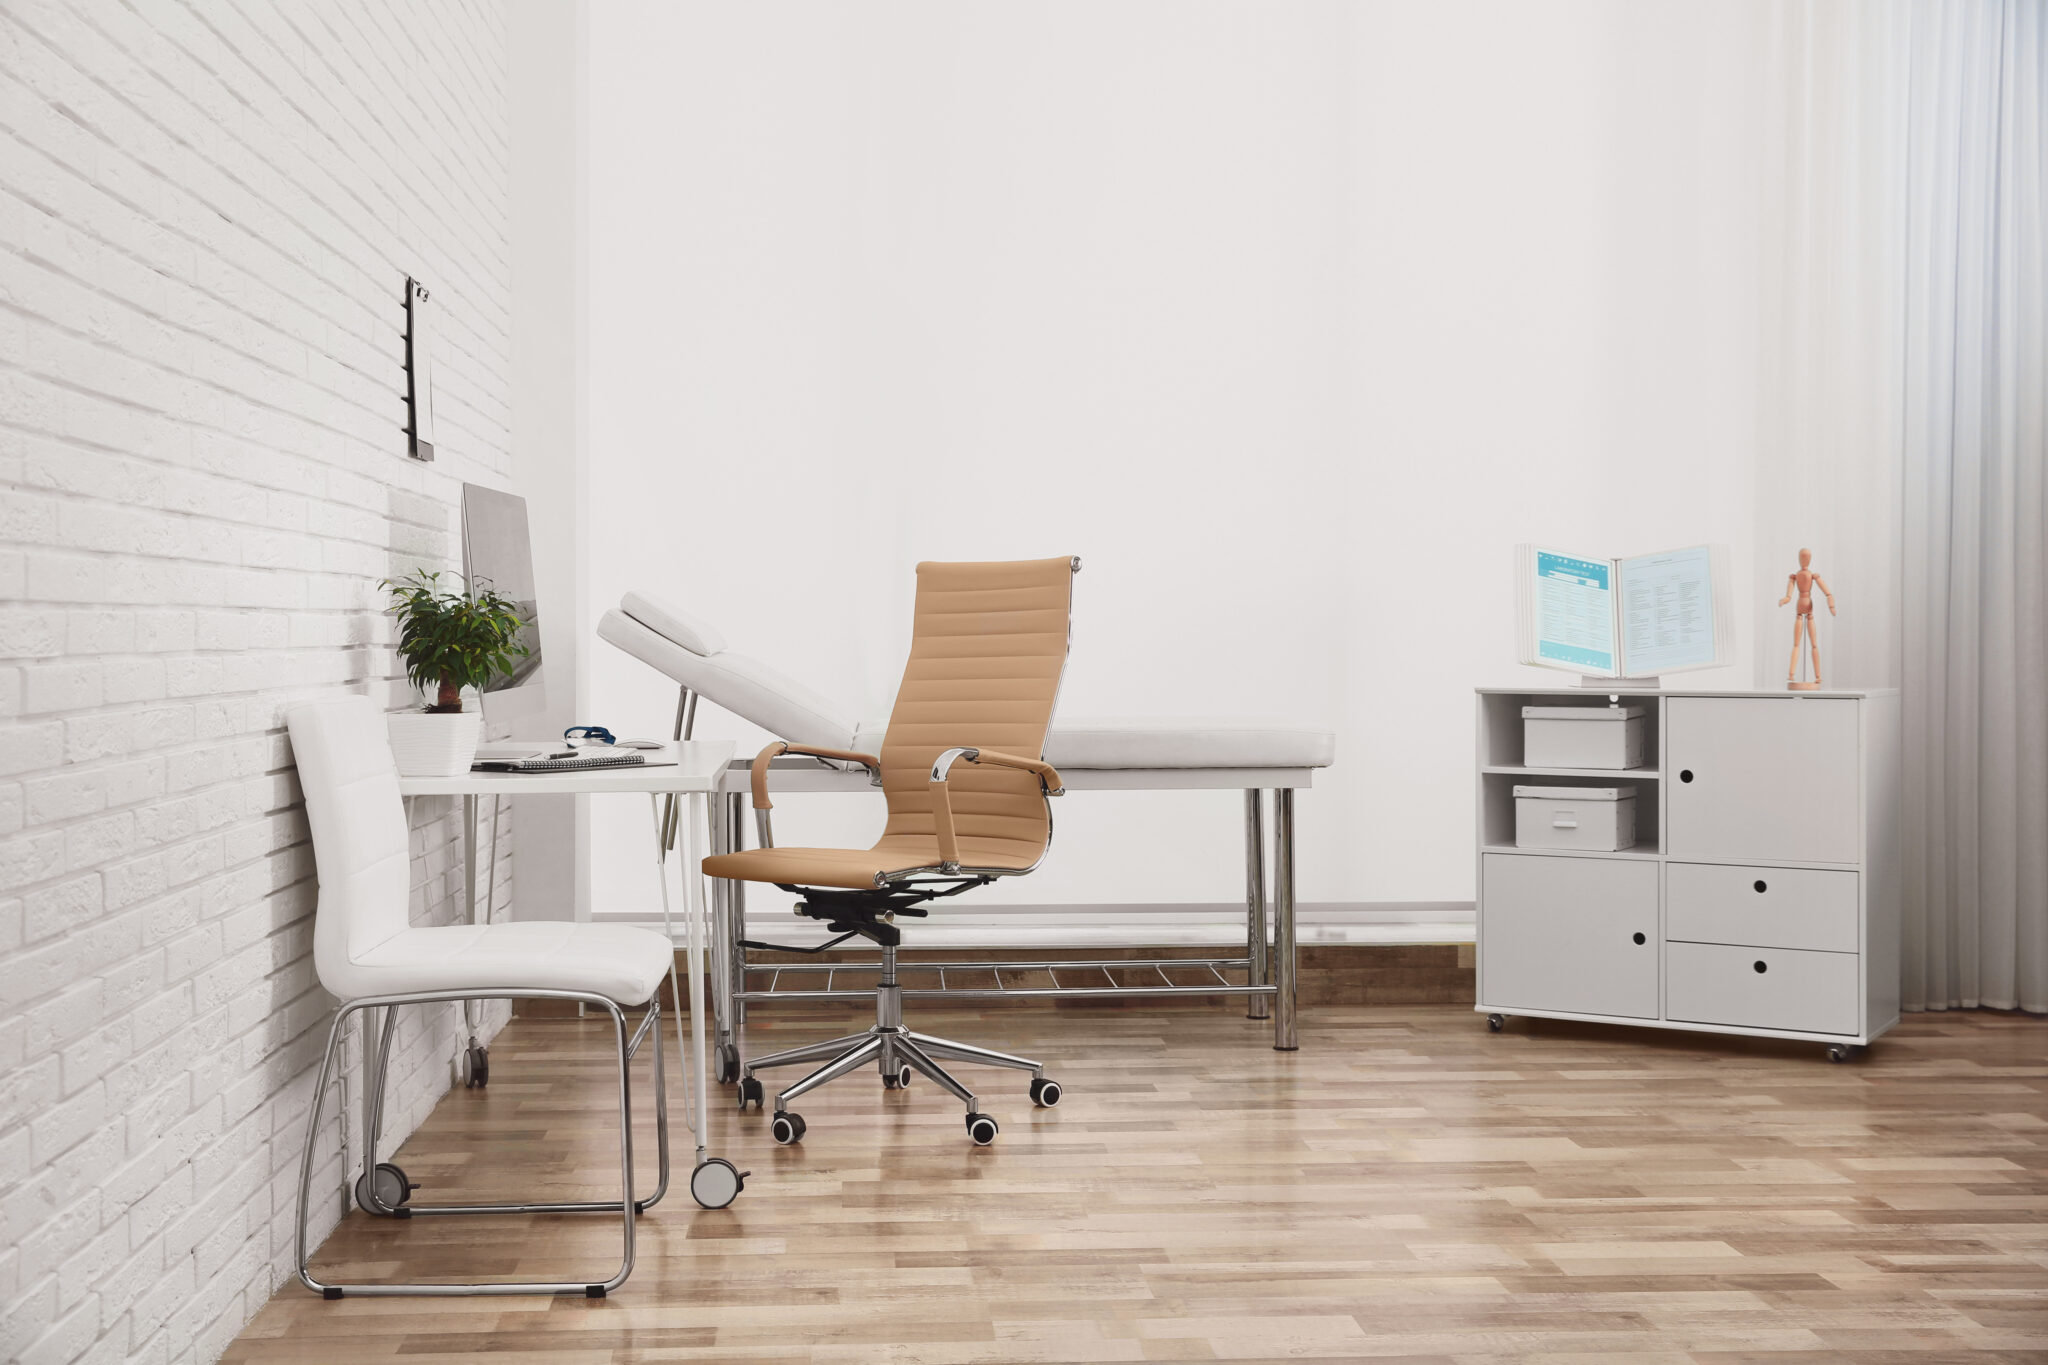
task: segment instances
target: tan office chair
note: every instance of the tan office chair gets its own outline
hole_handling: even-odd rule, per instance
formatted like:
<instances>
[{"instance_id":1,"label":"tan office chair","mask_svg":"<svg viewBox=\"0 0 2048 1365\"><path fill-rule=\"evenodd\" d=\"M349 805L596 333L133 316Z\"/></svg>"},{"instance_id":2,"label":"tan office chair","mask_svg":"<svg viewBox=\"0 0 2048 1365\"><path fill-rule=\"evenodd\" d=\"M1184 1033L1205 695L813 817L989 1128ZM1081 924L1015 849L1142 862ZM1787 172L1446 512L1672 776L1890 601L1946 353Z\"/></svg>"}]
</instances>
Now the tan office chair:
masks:
<instances>
[{"instance_id":1,"label":"tan office chair","mask_svg":"<svg viewBox=\"0 0 2048 1365\"><path fill-rule=\"evenodd\" d=\"M925 917L921 904L1035 869L1051 841L1050 797L1062 793L1059 775L1042 757L1069 645L1072 580L1078 558L1015 562L919 564L912 649L879 756L778 741L761 750L752 766L752 797L762 848L705 858L702 868L710 876L771 883L802 896L797 912L826 922L840 937L865 936L882 950L876 1024L865 1032L777 1053L742 1064L739 1104L764 1104L758 1070L815 1061L825 1064L776 1095L771 1132L780 1144L800 1141L805 1121L786 1107L795 1098L873 1061L888 1089L902 1088L919 1071L965 1103L968 1135L983 1146L996 1137L997 1122L979 1111L975 1095L938 1064L937 1057L1031 1071L1030 1097L1042 1107L1058 1103L1060 1088L1035 1061L909 1031L904 1025L895 963L901 935L895 917ZM766 782L768 763L784 753L864 764L886 795L888 820L880 840L869 850L773 847Z\"/></svg>"}]
</instances>

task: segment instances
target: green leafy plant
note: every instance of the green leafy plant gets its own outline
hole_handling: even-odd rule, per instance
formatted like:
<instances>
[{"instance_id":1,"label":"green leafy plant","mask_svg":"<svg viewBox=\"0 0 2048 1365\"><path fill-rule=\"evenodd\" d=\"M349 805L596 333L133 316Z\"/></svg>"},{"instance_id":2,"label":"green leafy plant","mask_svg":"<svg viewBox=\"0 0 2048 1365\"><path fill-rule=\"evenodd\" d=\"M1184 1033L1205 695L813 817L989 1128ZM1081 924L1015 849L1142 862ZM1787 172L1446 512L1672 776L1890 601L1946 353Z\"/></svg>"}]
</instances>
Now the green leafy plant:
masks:
<instances>
[{"instance_id":1,"label":"green leafy plant","mask_svg":"<svg viewBox=\"0 0 2048 1365\"><path fill-rule=\"evenodd\" d=\"M463 688L481 689L495 676L512 671L513 662L531 652L517 638L524 623L512 601L501 596L482 578L467 584L463 592L443 590L438 572L419 570L405 579L380 583L393 600L389 611L400 620L399 652L406 662L408 680L436 700L425 709L437 713L461 713Z\"/></svg>"}]
</instances>

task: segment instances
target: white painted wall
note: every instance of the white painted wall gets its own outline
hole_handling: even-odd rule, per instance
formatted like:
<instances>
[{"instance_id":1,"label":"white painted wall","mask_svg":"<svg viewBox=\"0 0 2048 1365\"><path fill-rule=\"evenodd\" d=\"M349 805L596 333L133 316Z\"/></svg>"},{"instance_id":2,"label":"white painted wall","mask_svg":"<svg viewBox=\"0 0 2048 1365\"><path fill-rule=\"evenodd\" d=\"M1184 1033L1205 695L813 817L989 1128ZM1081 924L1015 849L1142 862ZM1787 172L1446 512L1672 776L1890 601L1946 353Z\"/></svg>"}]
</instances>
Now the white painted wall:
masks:
<instances>
[{"instance_id":1,"label":"white painted wall","mask_svg":"<svg viewBox=\"0 0 2048 1365\"><path fill-rule=\"evenodd\" d=\"M0 9L0 594L0 1360L209 1362L287 1274L303 1125L333 1002L317 985L311 955L316 870L282 721L293 701L353 690L394 706L409 700L377 580L419 566L456 566L460 482L510 483L505 48L502 14L492 5L34 2ZM453 1006L408 1010L398 1031L387 1138L401 1141L450 1083L459 1016ZM439 305L438 463L406 458L402 289L409 272L427 281ZM462 907L452 802L419 801L412 814L414 922L450 923ZM361 1158L359 1108L337 1120L337 1086L317 1148L315 1235L341 1214L341 1125ZM500 908L510 905L509 862L494 874ZM362 1096L352 1047L348 1095Z\"/></svg>"},{"instance_id":2,"label":"white painted wall","mask_svg":"<svg viewBox=\"0 0 2048 1365\"><path fill-rule=\"evenodd\" d=\"M1071 714L1250 712L1321 721L1339 730L1339 765L1301 802L1303 898L1346 902L1469 898L1471 686L1528 676L1513 663L1509 546L1528 538L1616 553L1725 540L1740 574L1737 666L1700 680L1750 685L1756 392L1755 9L1706 5L1192 5L1161 2L1023 7L607 4L591 15L590 277L592 612L646 586L719 624L732 640L872 716L886 715L906 639L917 559L1080 553L1074 652L1062 705ZM1238 800L1227 796L1067 797L1055 856L1032 878L985 894L1025 902L1228 900L1240 885ZM592 661L592 716L635 731L666 729L674 692L646 667L599 645ZM597 910L644 907L652 893L640 814L596 819ZM860 839L879 826L878 804L779 802L782 842ZM700 732L766 738L707 711Z\"/></svg>"}]
</instances>

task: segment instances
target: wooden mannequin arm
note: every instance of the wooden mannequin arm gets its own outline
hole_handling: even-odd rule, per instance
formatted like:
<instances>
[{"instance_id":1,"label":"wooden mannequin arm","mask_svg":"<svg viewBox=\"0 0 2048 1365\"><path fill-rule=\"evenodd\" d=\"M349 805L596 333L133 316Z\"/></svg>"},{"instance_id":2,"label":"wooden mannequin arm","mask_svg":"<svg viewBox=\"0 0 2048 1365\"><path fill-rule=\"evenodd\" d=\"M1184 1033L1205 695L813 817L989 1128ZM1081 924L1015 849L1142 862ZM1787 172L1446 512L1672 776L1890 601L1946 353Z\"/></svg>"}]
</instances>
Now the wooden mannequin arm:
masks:
<instances>
[{"instance_id":1,"label":"wooden mannequin arm","mask_svg":"<svg viewBox=\"0 0 2048 1365\"><path fill-rule=\"evenodd\" d=\"M932 769L928 789L931 795L934 832L942 865L946 871L958 871L960 862L948 785L950 768L956 760L997 765L1030 772L1039 778L1042 789L1048 797L1063 794L1063 781L1055 768L1042 761L988 749L954 748L941 752Z\"/></svg>"}]
</instances>

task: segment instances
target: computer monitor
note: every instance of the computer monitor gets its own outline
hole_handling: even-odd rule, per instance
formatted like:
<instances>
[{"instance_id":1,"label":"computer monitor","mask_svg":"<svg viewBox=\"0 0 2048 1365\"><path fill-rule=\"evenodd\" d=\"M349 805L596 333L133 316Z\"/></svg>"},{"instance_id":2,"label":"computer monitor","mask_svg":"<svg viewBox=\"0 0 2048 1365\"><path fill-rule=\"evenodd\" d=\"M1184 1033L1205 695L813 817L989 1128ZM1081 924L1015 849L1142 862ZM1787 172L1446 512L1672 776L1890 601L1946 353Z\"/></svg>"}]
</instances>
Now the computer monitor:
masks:
<instances>
[{"instance_id":1,"label":"computer monitor","mask_svg":"<svg viewBox=\"0 0 2048 1365\"><path fill-rule=\"evenodd\" d=\"M511 671L495 676L483 689L485 717L492 724L543 711L546 705L535 583L526 505L522 497L465 482L462 497L464 575L472 585L487 585L516 604L523 626L518 637L529 653L516 660Z\"/></svg>"}]
</instances>

